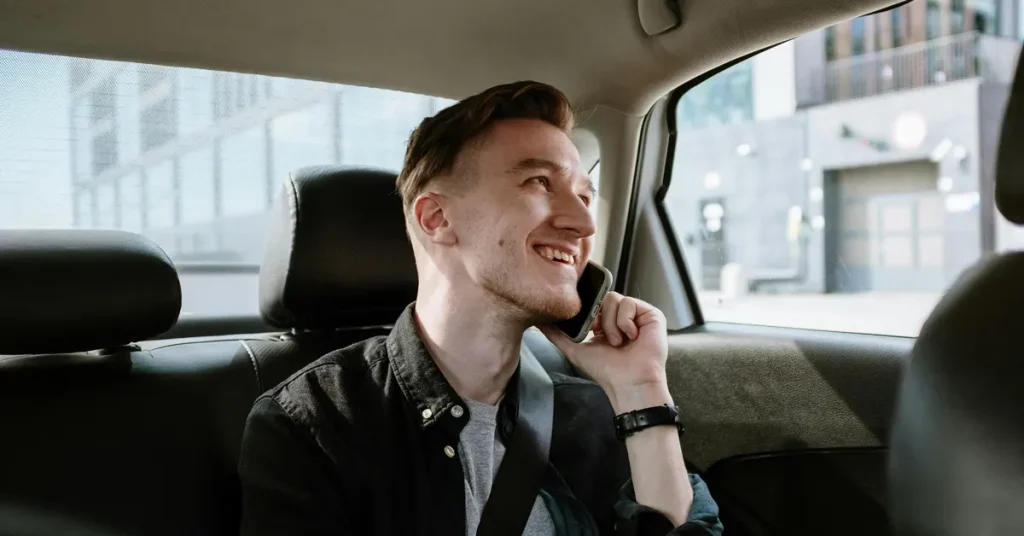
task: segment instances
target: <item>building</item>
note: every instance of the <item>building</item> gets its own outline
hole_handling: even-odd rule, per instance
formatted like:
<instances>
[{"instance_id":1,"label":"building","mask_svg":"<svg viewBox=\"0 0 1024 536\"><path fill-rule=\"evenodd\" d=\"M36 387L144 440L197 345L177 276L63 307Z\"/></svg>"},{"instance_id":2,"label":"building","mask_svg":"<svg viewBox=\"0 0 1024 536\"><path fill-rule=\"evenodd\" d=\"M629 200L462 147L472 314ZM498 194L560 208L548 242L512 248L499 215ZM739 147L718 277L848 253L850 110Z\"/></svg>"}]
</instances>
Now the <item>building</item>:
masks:
<instances>
[{"instance_id":1,"label":"building","mask_svg":"<svg viewBox=\"0 0 1024 536\"><path fill-rule=\"evenodd\" d=\"M968 2L915 0L894 10L863 17L797 39L737 65L709 80L681 99L673 181L666 202L694 279L705 290L719 290L724 266L738 267L752 292L942 291L968 265L985 252L1024 246L1021 235L995 212L992 196L994 161L1001 119L1020 48L1018 2L1006 0Z\"/></svg>"},{"instance_id":2,"label":"building","mask_svg":"<svg viewBox=\"0 0 1024 536\"><path fill-rule=\"evenodd\" d=\"M198 261L255 264L261 260L267 211L283 180L297 167L322 164L364 165L399 170L408 136L421 119L448 104L442 99L382 90L266 76L71 58L69 78L71 101L71 148L74 227L117 228L145 234L161 245L176 262Z\"/></svg>"}]
</instances>

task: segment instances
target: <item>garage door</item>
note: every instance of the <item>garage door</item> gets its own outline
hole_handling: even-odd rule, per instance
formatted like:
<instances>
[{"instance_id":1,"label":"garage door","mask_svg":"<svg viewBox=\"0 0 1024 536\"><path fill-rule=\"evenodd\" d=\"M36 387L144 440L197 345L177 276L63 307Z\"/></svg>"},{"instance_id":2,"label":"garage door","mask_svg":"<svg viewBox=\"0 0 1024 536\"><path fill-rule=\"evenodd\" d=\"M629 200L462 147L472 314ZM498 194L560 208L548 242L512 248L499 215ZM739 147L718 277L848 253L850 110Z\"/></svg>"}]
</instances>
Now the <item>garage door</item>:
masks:
<instances>
[{"instance_id":1,"label":"garage door","mask_svg":"<svg viewBox=\"0 0 1024 536\"><path fill-rule=\"evenodd\" d=\"M836 185L838 190L839 230L834 236L838 242L833 269L834 290L842 292L885 291L923 291L942 290L943 284L945 245L943 199L936 189L937 167L929 161L848 169L838 173Z\"/></svg>"}]
</instances>

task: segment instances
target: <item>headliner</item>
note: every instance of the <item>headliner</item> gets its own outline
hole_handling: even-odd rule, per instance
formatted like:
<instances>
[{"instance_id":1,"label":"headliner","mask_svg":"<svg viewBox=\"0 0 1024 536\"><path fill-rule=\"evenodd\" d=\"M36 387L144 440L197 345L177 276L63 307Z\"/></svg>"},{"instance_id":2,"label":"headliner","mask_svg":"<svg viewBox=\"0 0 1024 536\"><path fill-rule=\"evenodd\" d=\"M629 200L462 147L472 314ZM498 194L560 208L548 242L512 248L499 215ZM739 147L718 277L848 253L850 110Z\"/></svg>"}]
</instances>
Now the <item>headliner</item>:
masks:
<instances>
[{"instance_id":1,"label":"headliner","mask_svg":"<svg viewBox=\"0 0 1024 536\"><path fill-rule=\"evenodd\" d=\"M828 25L892 5L895 0L681 0L683 26L660 36L648 37L639 25L635 0L301 0L287 3L279 0L0 0L0 47L5 48L88 57L267 74L402 90L457 99L498 83L526 79L544 81L564 90L577 107L606 106L631 115L643 115L658 98L677 86L729 61Z\"/></svg>"}]
</instances>

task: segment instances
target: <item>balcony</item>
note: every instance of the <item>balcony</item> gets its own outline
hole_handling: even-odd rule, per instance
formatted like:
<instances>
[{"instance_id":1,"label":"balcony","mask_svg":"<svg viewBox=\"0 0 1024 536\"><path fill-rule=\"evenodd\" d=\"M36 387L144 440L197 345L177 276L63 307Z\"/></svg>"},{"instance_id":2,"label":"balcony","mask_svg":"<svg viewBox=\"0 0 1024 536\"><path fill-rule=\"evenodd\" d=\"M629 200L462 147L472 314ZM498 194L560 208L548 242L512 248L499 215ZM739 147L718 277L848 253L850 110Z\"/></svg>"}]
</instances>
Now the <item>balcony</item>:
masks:
<instances>
[{"instance_id":1,"label":"balcony","mask_svg":"<svg viewBox=\"0 0 1024 536\"><path fill-rule=\"evenodd\" d=\"M977 77L1005 84L1010 84L1021 45L1017 40L970 32L880 51L827 63L824 69L822 102L835 102L936 85Z\"/></svg>"}]
</instances>

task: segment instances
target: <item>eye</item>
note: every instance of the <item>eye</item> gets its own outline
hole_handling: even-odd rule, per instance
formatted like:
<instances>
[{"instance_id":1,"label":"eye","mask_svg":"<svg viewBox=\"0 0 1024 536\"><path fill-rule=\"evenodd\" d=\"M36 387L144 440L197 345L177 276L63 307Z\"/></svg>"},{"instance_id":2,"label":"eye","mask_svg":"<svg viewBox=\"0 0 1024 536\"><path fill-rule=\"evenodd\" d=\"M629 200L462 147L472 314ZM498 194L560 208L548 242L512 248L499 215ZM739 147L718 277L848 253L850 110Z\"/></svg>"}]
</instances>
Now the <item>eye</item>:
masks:
<instances>
[{"instance_id":1,"label":"eye","mask_svg":"<svg viewBox=\"0 0 1024 536\"><path fill-rule=\"evenodd\" d=\"M548 178L544 176L536 176L528 179L526 183L536 183L541 185L548 190L550 187L550 182Z\"/></svg>"},{"instance_id":2,"label":"eye","mask_svg":"<svg viewBox=\"0 0 1024 536\"><path fill-rule=\"evenodd\" d=\"M580 195L579 197L583 202L585 206L590 207L590 206L592 202L591 196L587 195Z\"/></svg>"}]
</instances>

